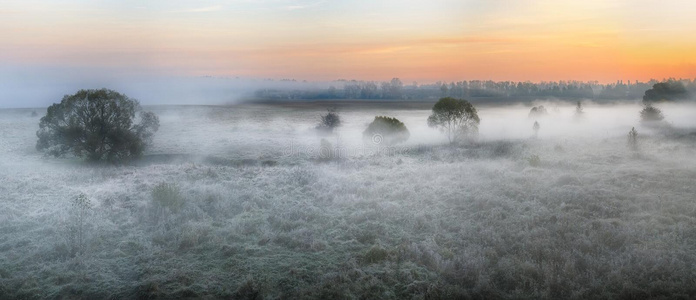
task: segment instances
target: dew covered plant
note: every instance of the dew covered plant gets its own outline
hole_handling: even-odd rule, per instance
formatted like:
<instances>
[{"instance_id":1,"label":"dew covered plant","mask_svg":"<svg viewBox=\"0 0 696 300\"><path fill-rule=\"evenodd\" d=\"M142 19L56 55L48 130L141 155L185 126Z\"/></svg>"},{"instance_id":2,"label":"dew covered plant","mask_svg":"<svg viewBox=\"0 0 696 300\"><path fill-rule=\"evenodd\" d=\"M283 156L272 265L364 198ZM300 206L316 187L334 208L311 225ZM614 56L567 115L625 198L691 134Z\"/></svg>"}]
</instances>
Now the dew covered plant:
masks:
<instances>
[{"instance_id":1,"label":"dew covered plant","mask_svg":"<svg viewBox=\"0 0 696 300\"><path fill-rule=\"evenodd\" d=\"M154 186L151 193L152 204L159 215L168 214L176 214L181 210L185 203L185 202L178 185L171 183L163 182Z\"/></svg>"},{"instance_id":2,"label":"dew covered plant","mask_svg":"<svg viewBox=\"0 0 696 300\"><path fill-rule=\"evenodd\" d=\"M393 117L381 116L376 116L374 119L363 132L363 139L371 143L378 145L393 145L407 141L410 136L410 134L404 123Z\"/></svg>"},{"instance_id":3,"label":"dew covered plant","mask_svg":"<svg viewBox=\"0 0 696 300\"><path fill-rule=\"evenodd\" d=\"M72 199L70 208L68 226L68 244L71 250L71 255L79 255L84 253L88 236L89 222L92 209L92 204L90 200L86 195L82 193Z\"/></svg>"}]
</instances>

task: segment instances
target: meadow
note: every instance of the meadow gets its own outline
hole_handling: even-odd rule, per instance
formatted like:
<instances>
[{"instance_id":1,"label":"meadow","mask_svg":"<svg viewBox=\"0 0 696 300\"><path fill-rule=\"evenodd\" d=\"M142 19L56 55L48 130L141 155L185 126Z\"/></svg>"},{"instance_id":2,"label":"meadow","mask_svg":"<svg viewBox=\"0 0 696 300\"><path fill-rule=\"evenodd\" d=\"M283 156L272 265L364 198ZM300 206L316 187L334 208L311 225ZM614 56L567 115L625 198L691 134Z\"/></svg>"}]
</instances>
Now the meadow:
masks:
<instances>
[{"instance_id":1,"label":"meadow","mask_svg":"<svg viewBox=\"0 0 696 300\"><path fill-rule=\"evenodd\" d=\"M162 125L144 159L128 165L93 165L74 158L49 158L34 149L41 109L0 109L0 299L171 299L175 298L232 299L509 299L696 298L696 106L686 104L661 106L670 125L657 128L639 124L639 103L627 102L612 105L586 104L583 119L574 118L572 104L544 103L550 115L536 119L528 118L530 105L478 106L481 123L478 140L450 146L442 133L426 125L430 105L344 103L337 108L344 122L335 135L320 137L314 128L328 104L249 104L226 106L147 106L159 116ZM407 142L389 147L363 140L361 132L377 114L399 118L412 134ZM330 142L338 157L328 161L319 159L321 138ZM628 147L627 134L633 126L639 131L637 148ZM538 137L533 137L533 121L541 123Z\"/></svg>"}]
</instances>

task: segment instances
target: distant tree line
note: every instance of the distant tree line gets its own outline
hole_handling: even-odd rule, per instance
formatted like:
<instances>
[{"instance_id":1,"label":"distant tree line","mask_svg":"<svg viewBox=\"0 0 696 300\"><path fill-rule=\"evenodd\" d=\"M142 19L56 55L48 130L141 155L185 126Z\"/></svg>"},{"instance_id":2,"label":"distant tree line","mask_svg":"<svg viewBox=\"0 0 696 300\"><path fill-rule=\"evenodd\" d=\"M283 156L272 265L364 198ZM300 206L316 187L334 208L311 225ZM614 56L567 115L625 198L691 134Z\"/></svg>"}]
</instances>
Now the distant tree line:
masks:
<instances>
[{"instance_id":1,"label":"distant tree line","mask_svg":"<svg viewBox=\"0 0 696 300\"><path fill-rule=\"evenodd\" d=\"M485 81L479 80L448 82L437 82L433 84L419 84L415 82L405 85L398 77L386 82L347 80L339 80L327 88L297 89L258 89L253 96L258 99L271 100L282 100L305 99L311 100L352 99L419 100L438 99L444 97L475 99L480 98L489 98L518 100L527 98L531 100L547 98L553 98L572 101L580 99L592 99L596 101L628 100L637 100L642 98L647 90L652 89L659 83L664 83L664 90L674 90L675 83L691 94L696 93L696 79L669 79L662 82L652 80L647 82L633 81L619 81L609 84L601 84L595 81L555 81L545 82Z\"/></svg>"}]
</instances>

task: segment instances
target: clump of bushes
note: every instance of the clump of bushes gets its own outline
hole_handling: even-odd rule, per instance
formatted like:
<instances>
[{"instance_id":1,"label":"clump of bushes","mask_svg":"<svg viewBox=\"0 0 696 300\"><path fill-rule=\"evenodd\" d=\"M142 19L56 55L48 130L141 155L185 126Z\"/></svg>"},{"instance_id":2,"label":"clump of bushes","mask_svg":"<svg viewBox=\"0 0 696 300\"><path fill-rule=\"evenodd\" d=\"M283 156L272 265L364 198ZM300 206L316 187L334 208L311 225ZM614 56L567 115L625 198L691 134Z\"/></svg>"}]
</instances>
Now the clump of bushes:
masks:
<instances>
[{"instance_id":1,"label":"clump of bushes","mask_svg":"<svg viewBox=\"0 0 696 300\"><path fill-rule=\"evenodd\" d=\"M152 202L154 206L158 213L170 212L171 213L178 213L184 205L184 199L180 191L179 187L175 184L167 183L164 182L159 184L154 187L151 194L152 198Z\"/></svg>"},{"instance_id":2,"label":"clump of bushes","mask_svg":"<svg viewBox=\"0 0 696 300\"><path fill-rule=\"evenodd\" d=\"M527 159L531 167L536 167L540 166L541 162L540 156L535 154L533 155L532 155Z\"/></svg>"},{"instance_id":3,"label":"clump of bushes","mask_svg":"<svg viewBox=\"0 0 696 300\"><path fill-rule=\"evenodd\" d=\"M542 105L538 106L536 106L531 109L528 115L529 118L537 118L542 117L548 115L548 112L546 108Z\"/></svg>"},{"instance_id":4,"label":"clump of bushes","mask_svg":"<svg viewBox=\"0 0 696 300\"><path fill-rule=\"evenodd\" d=\"M659 108L653 106L650 102L646 102L643 109L640 113L641 119L642 122L649 123L659 122L663 120L664 116Z\"/></svg>"},{"instance_id":5,"label":"clump of bushes","mask_svg":"<svg viewBox=\"0 0 696 300\"><path fill-rule=\"evenodd\" d=\"M327 114L322 116L320 122L315 128L321 132L328 134L333 133L334 129L341 125L341 121L340 117L335 108L327 109Z\"/></svg>"},{"instance_id":6,"label":"clump of bushes","mask_svg":"<svg viewBox=\"0 0 696 300\"><path fill-rule=\"evenodd\" d=\"M389 252L385 249L380 246L376 245L372 247L366 252L362 258L363 263L367 264L371 264L378 263L385 260L389 258Z\"/></svg>"},{"instance_id":7,"label":"clump of bushes","mask_svg":"<svg viewBox=\"0 0 696 300\"><path fill-rule=\"evenodd\" d=\"M366 130L363 133L363 138L377 145L392 145L406 141L410 137L410 133L404 124L404 123L395 118L384 116L376 116L372 123L370 123Z\"/></svg>"}]
</instances>

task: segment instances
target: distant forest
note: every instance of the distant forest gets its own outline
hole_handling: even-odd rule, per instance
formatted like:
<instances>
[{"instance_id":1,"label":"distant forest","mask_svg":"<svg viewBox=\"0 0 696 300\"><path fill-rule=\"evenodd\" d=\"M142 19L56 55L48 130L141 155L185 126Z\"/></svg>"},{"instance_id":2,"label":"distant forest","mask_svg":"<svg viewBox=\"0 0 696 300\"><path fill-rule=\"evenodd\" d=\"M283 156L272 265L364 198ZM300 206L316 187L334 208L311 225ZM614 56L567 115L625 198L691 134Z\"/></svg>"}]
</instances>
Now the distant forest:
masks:
<instances>
[{"instance_id":1,"label":"distant forest","mask_svg":"<svg viewBox=\"0 0 696 300\"><path fill-rule=\"evenodd\" d=\"M597 82L568 81L542 82L486 81L478 80L451 82L437 82L433 84L419 84L415 82L406 85L397 77L388 82L345 80L334 81L328 88L310 87L277 89L258 89L254 94L254 98L262 100L292 100L296 99L319 100L344 99L403 100L435 100L442 97L451 97L478 100L488 100L501 102L546 99L570 100L589 99L600 102L618 100L635 100L642 99L646 91L661 82L654 80L646 82L634 81L619 81L609 84L601 84ZM669 79L663 82L681 86L690 94L696 93L696 79ZM295 80L283 80L286 82Z\"/></svg>"}]
</instances>

